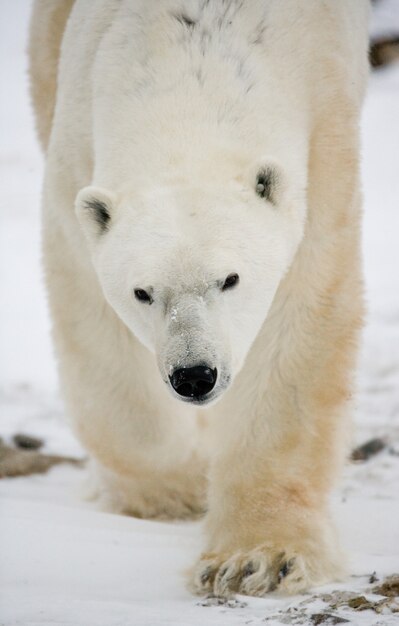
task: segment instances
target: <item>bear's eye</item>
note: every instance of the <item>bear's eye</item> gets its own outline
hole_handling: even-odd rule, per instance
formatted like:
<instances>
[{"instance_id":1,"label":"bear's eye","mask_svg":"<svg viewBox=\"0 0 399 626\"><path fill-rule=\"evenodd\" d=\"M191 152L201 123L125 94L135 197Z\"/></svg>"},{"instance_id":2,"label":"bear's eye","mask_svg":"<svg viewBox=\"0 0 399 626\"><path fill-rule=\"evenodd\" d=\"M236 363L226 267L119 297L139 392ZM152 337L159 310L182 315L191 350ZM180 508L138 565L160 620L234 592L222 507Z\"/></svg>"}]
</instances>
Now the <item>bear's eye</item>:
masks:
<instances>
[{"instance_id":1,"label":"bear's eye","mask_svg":"<svg viewBox=\"0 0 399 626\"><path fill-rule=\"evenodd\" d=\"M146 291L138 288L134 290L134 294L136 299L141 302L152 304L153 300L150 294Z\"/></svg>"},{"instance_id":2,"label":"bear's eye","mask_svg":"<svg viewBox=\"0 0 399 626\"><path fill-rule=\"evenodd\" d=\"M236 273L232 273L228 275L223 284L222 289L224 291L228 289L230 289L237 285L239 281L239 275Z\"/></svg>"}]
</instances>

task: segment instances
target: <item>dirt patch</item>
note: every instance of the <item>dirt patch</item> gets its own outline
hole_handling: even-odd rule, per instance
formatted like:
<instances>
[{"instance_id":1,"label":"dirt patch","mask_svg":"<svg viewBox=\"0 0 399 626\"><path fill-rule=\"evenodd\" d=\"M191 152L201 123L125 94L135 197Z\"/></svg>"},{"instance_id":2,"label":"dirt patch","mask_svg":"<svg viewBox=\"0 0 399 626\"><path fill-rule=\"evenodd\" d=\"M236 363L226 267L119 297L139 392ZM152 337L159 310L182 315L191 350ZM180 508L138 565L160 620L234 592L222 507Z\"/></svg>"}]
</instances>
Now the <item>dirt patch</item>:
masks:
<instances>
[{"instance_id":1,"label":"dirt patch","mask_svg":"<svg viewBox=\"0 0 399 626\"><path fill-rule=\"evenodd\" d=\"M264 619L266 623L271 621L275 623L286 624L293 626L315 626L319 625L326 626L347 623L356 623L356 612L371 611L376 615L392 616L399 613L399 575L394 574L386 578L382 583L367 590L362 594L358 592L344 591L335 591L325 594L313 595L297 604ZM378 580L375 572L367 579L374 582Z\"/></svg>"},{"instance_id":2,"label":"dirt patch","mask_svg":"<svg viewBox=\"0 0 399 626\"><path fill-rule=\"evenodd\" d=\"M373 587L372 592L375 594L381 595L392 598L399 598L399 574L393 574L385 579L385 581L380 585Z\"/></svg>"},{"instance_id":3,"label":"dirt patch","mask_svg":"<svg viewBox=\"0 0 399 626\"><path fill-rule=\"evenodd\" d=\"M37 449L28 449L26 435L24 437L22 448L15 448L7 445L0 439L0 478L6 478L15 477L47 472L53 466L64 463L80 466L85 462L82 460L66 456L52 455L40 453ZM30 447L35 446L39 442L41 448L42 442L34 438L30 438Z\"/></svg>"}]
</instances>

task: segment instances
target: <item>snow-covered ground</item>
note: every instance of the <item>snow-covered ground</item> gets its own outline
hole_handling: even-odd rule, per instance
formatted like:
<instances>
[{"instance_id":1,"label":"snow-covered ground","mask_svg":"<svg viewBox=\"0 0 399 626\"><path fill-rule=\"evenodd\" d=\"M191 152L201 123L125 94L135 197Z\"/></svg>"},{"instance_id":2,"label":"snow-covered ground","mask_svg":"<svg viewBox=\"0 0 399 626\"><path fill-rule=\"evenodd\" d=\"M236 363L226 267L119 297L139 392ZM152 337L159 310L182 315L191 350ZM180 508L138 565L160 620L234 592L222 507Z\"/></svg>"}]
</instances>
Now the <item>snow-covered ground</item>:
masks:
<instances>
[{"instance_id":1,"label":"snow-covered ground","mask_svg":"<svg viewBox=\"0 0 399 626\"><path fill-rule=\"evenodd\" d=\"M387 449L363 464L348 465L341 488L334 497L334 509L350 558L349 577L344 583L331 585L317 592L293 598L238 599L225 605L197 600L185 590L183 572L200 549L201 525L156 523L102 513L79 493L84 470L65 465L52 469L48 474L0 480L0 626L61 624L74 626L177 625L318 624L317 615L345 595L324 595L338 590L368 595L370 574L375 571L379 579L399 571L399 124L399 65L379 71L372 76L363 119L363 172L365 203L364 228L364 261L369 311L360 365L355 437L356 444L379 435L389 441ZM16 431L42 436L47 452L79 456L83 453L63 422L63 409L58 396L40 262L40 231L39 208L43 163L35 140L27 90L25 47L30 0L0 0L0 82L2 89L0 120L0 280L1 287L0 326L0 436L7 442ZM342 607L327 610L355 624L399 624L399 617L387 609L381 614Z\"/></svg>"}]
</instances>

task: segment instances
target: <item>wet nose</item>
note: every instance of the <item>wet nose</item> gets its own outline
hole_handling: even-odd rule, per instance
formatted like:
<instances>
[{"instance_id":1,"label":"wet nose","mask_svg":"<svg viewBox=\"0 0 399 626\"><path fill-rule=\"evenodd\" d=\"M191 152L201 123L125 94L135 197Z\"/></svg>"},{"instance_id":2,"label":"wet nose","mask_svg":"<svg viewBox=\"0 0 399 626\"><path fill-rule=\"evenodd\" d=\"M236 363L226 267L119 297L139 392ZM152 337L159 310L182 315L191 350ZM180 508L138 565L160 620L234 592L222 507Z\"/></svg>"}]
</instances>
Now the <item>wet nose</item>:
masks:
<instances>
[{"instance_id":1,"label":"wet nose","mask_svg":"<svg viewBox=\"0 0 399 626\"><path fill-rule=\"evenodd\" d=\"M197 400L209 393L215 385L217 378L217 368L212 369L205 365L199 365L193 367L176 369L170 377L170 381L173 388L180 396Z\"/></svg>"}]
</instances>

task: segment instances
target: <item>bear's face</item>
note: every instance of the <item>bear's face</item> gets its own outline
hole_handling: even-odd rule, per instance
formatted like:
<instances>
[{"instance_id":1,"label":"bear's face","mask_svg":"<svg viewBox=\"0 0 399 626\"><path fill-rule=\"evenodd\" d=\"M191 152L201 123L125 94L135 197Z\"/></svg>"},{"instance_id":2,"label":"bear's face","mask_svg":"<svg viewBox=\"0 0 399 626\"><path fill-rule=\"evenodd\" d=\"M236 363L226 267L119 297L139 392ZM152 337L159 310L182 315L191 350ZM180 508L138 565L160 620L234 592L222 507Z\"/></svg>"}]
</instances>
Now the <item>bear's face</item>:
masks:
<instances>
[{"instance_id":1,"label":"bear's face","mask_svg":"<svg viewBox=\"0 0 399 626\"><path fill-rule=\"evenodd\" d=\"M227 190L213 185L209 187L179 184L144 192L113 194L99 188L89 187L82 190L77 199L77 213L89 243L95 268L106 299L132 332L156 357L161 376L173 395L181 400L202 406L216 399L231 383L242 366L250 348L265 319L278 286L292 260L302 235L304 210L297 198L292 202L279 174L272 168L259 170L250 186L234 180Z\"/></svg>"}]
</instances>

